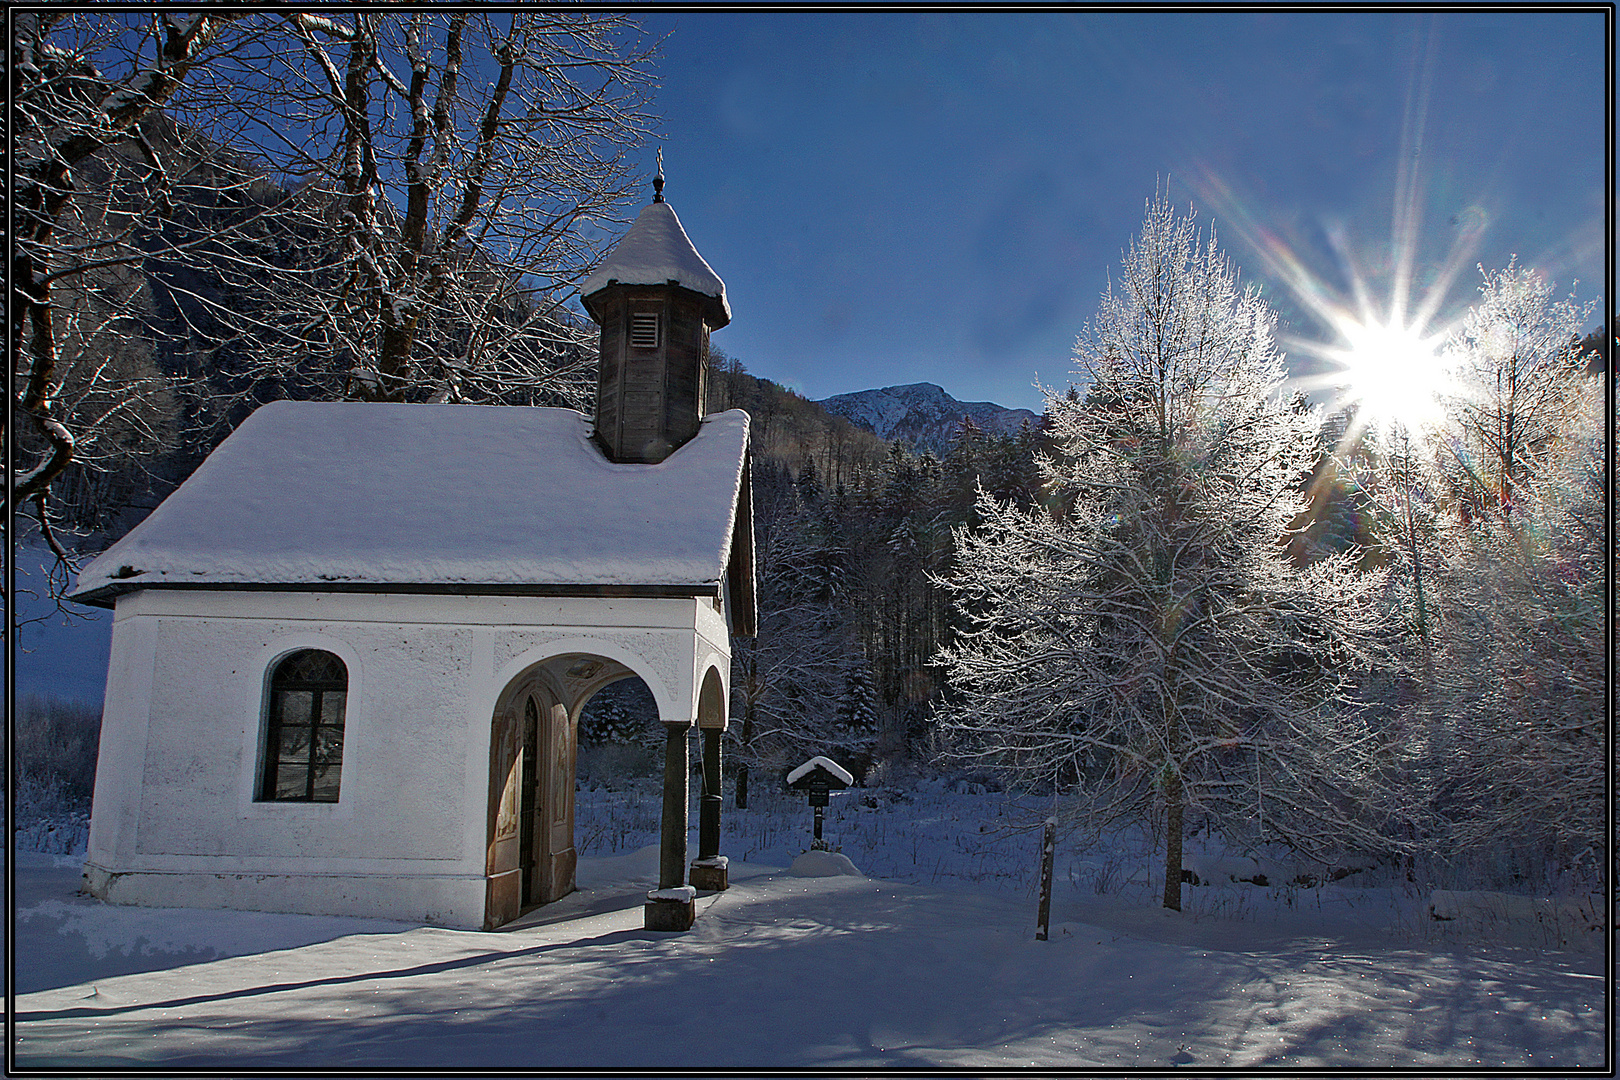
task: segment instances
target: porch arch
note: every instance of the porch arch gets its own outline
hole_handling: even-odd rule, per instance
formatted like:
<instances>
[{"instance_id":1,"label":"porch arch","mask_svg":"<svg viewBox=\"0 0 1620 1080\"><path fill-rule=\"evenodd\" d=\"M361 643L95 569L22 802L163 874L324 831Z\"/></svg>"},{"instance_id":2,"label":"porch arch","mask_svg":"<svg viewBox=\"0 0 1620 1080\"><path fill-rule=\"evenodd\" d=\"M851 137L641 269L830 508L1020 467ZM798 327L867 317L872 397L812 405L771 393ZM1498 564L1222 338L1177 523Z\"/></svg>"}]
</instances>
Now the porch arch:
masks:
<instances>
[{"instance_id":1,"label":"porch arch","mask_svg":"<svg viewBox=\"0 0 1620 1080\"><path fill-rule=\"evenodd\" d=\"M696 713L702 741L701 772L702 784L699 802L699 843L698 856L689 869L690 884L698 888L721 891L728 887L727 861L720 856L722 781L721 742L727 719L725 684L717 666L709 665L705 669L699 689Z\"/></svg>"},{"instance_id":2,"label":"porch arch","mask_svg":"<svg viewBox=\"0 0 1620 1080\"><path fill-rule=\"evenodd\" d=\"M724 679L717 666L709 665L703 675L697 700L696 721L699 728L724 730L727 725L727 697Z\"/></svg>"},{"instance_id":3,"label":"porch arch","mask_svg":"<svg viewBox=\"0 0 1620 1080\"><path fill-rule=\"evenodd\" d=\"M581 651L598 643L560 642L518 658L503 674L490 719L489 772L486 807L484 929L492 929L514 919L532 907L558 899L575 889L574 800L578 718L585 702L604 685L635 675L648 685L663 716L668 695L650 666L620 649Z\"/></svg>"},{"instance_id":4,"label":"porch arch","mask_svg":"<svg viewBox=\"0 0 1620 1080\"><path fill-rule=\"evenodd\" d=\"M690 720L692 703L682 701L681 688L673 686L651 659L615 640L582 636L559 638L528 649L497 669L493 682L504 693L521 674L543 664L555 670L556 662L565 657L594 658L617 666L617 675L605 670L577 682L577 698L569 703L570 712L577 718L578 711L593 694L604 686L632 674L642 679L652 694L662 722Z\"/></svg>"}]
</instances>

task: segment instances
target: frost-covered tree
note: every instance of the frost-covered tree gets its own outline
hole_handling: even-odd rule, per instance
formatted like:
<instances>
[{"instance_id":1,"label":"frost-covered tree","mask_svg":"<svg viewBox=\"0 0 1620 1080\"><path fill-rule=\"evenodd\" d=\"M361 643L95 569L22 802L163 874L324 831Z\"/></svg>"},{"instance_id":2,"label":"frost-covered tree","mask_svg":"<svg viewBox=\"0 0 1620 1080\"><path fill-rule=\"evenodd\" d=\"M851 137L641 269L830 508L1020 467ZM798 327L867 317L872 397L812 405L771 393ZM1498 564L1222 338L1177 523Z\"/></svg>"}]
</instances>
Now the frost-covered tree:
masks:
<instances>
[{"instance_id":1,"label":"frost-covered tree","mask_svg":"<svg viewBox=\"0 0 1620 1080\"><path fill-rule=\"evenodd\" d=\"M1485 273L1479 301L1465 316L1444 350L1452 382L1443 397L1444 416L1418 430L1391 423L1380 438L1335 439L1334 469L1357 495L1359 528L1374 560L1387 567L1384 594L1391 664L1364 690L1385 727L1400 734L1406 751L1396 762L1402 812L1417 845L1455 869L1499 879L1543 874L1549 864L1564 869L1588 868L1601 835L1602 775L1604 474L1601 387L1579 333L1587 309L1554 297L1552 286L1533 270L1514 265Z\"/></svg>"},{"instance_id":2,"label":"frost-covered tree","mask_svg":"<svg viewBox=\"0 0 1620 1080\"><path fill-rule=\"evenodd\" d=\"M845 743L836 720L845 672L856 648L842 598L842 568L818 526L819 515L805 507L799 487L785 468L758 461L754 481L756 567L759 579L759 625L753 638L733 638L733 714L741 719L729 729L737 740L732 757L737 761L736 806L747 807L751 770L797 764L791 757L827 753Z\"/></svg>"},{"instance_id":3,"label":"frost-covered tree","mask_svg":"<svg viewBox=\"0 0 1620 1080\"><path fill-rule=\"evenodd\" d=\"M1462 532L1442 572L1448 602L1438 629L1436 679L1427 704L1432 727L1447 744L1433 806L1447 826L1440 836L1448 853L1518 875L1538 875L1548 862L1559 869L1595 870L1606 832L1605 617L1602 457L1597 449L1561 478L1515 488L1515 524L1488 517Z\"/></svg>"},{"instance_id":4,"label":"frost-covered tree","mask_svg":"<svg viewBox=\"0 0 1620 1080\"><path fill-rule=\"evenodd\" d=\"M295 8L212 12L63 9L19 13L12 38L14 215L10 336L14 381L10 498L45 522L50 498L95 501L112 473L137 471L176 449L199 453L256 398L281 396L583 404L588 395L595 336L563 311L635 194L625 157L650 128L651 48L628 15L580 10L319 13ZM65 567L75 553L47 533Z\"/></svg>"},{"instance_id":5,"label":"frost-covered tree","mask_svg":"<svg viewBox=\"0 0 1620 1080\"><path fill-rule=\"evenodd\" d=\"M1599 381L1590 377L1580 335L1591 306L1577 305L1572 298L1554 300L1552 284L1532 269L1511 262L1505 270L1483 271L1480 301L1471 308L1447 347L1455 385L1445 397L1450 444L1445 462L1459 497L1471 513L1491 512L1510 515L1522 492L1549 466L1554 467L1571 434L1602 392Z\"/></svg>"},{"instance_id":6,"label":"frost-covered tree","mask_svg":"<svg viewBox=\"0 0 1620 1080\"><path fill-rule=\"evenodd\" d=\"M1406 648L1398 652L1406 661L1401 678L1414 685L1426 684L1433 674L1433 613L1440 605L1436 575L1446 545L1451 542L1446 514L1454 500L1448 493L1446 479L1426 436L1394 423L1379 438L1363 437L1353 446L1339 445L1337 466L1350 481L1362 511L1367 539L1376 545L1378 561L1388 569L1385 596L1391 631Z\"/></svg>"},{"instance_id":7,"label":"frost-covered tree","mask_svg":"<svg viewBox=\"0 0 1620 1080\"><path fill-rule=\"evenodd\" d=\"M1454 510L1435 549L1432 597L1434 665L1419 711L1433 752L1427 797L1443 825L1435 839L1446 852L1498 863L1514 874L1540 873L1548 861L1561 868L1592 867L1604 837L1605 699L1604 493L1607 486L1601 378L1588 372L1578 335L1586 309L1553 297L1552 286L1532 270L1513 266L1486 274L1480 298L1449 345L1458 383L1448 398L1448 425L1435 450L1436 466L1450 481Z\"/></svg>"},{"instance_id":8,"label":"frost-covered tree","mask_svg":"<svg viewBox=\"0 0 1620 1080\"><path fill-rule=\"evenodd\" d=\"M1045 466L1064 511L1025 510L981 496L982 528L958 532L956 566L945 576L966 622L955 643L941 652L959 699L943 717L955 754L1002 768L1016 781L1062 790L1072 822L1098 828L1122 817L1158 822L1166 832L1164 906L1180 909L1183 828L1190 813L1318 849L1331 849L1364 828L1351 793L1374 782L1374 735L1343 698L1374 626L1370 579L1353 571L1348 555L1326 557L1300 571L1285 557L1286 532L1303 507L1302 485L1316 459L1312 419L1282 398L1283 363L1273 344L1274 315L1252 286L1242 289L1228 259L1162 196L1149 205L1143 227L1076 348L1090 390L1083 400L1050 391L1046 405L1059 455Z\"/></svg>"}]
</instances>

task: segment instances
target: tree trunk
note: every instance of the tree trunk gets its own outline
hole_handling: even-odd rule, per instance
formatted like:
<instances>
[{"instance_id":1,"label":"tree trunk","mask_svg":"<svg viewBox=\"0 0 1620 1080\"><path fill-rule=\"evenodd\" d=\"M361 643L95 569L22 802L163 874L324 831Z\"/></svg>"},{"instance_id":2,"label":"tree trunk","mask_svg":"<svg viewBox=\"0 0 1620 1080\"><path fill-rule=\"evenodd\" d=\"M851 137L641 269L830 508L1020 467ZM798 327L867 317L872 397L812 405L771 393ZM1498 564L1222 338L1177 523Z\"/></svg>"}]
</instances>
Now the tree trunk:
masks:
<instances>
[{"instance_id":1,"label":"tree trunk","mask_svg":"<svg viewBox=\"0 0 1620 1080\"><path fill-rule=\"evenodd\" d=\"M738 809L746 809L748 803L749 768L745 760L739 764L734 789L734 806ZM753 705L751 701L745 701L744 714L741 736L741 742L745 753L751 742L753 725Z\"/></svg>"},{"instance_id":2,"label":"tree trunk","mask_svg":"<svg viewBox=\"0 0 1620 1080\"><path fill-rule=\"evenodd\" d=\"M1178 771L1172 770L1166 779L1165 794L1167 817L1167 841L1163 906L1172 910L1181 911L1183 823L1184 813L1182 779Z\"/></svg>"}]
</instances>

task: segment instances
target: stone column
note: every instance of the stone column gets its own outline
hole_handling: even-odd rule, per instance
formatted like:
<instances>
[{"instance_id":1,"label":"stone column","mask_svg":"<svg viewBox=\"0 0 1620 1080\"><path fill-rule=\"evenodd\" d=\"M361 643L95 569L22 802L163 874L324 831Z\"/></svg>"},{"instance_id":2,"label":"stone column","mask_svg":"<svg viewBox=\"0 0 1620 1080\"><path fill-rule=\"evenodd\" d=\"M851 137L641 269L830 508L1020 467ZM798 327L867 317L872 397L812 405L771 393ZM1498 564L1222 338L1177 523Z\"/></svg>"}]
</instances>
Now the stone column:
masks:
<instances>
[{"instance_id":1,"label":"stone column","mask_svg":"<svg viewBox=\"0 0 1620 1080\"><path fill-rule=\"evenodd\" d=\"M665 722L666 734L659 882L659 888L649 894L644 910L645 929L683 931L690 928L695 918L695 890L684 883L686 852L688 789L688 762L686 735L691 721Z\"/></svg>"},{"instance_id":2,"label":"stone column","mask_svg":"<svg viewBox=\"0 0 1620 1080\"><path fill-rule=\"evenodd\" d=\"M723 732L717 728L703 728L702 733L702 792L700 796L699 847L697 860L692 863L689 873L689 883L697 889L718 891L728 888L727 859L719 854L722 799L721 792L721 739Z\"/></svg>"}]
</instances>

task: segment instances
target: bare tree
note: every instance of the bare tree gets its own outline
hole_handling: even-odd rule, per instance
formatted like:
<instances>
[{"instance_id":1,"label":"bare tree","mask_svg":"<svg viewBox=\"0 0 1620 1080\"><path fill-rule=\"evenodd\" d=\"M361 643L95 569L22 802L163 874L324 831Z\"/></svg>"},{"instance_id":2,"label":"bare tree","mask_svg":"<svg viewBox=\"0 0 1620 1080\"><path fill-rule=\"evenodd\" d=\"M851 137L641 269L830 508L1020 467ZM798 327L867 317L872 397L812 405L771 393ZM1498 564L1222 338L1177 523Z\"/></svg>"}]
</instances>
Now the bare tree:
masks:
<instances>
[{"instance_id":1,"label":"bare tree","mask_svg":"<svg viewBox=\"0 0 1620 1080\"><path fill-rule=\"evenodd\" d=\"M638 192L626 158L650 130L651 54L628 16L547 8L501 15L462 11L388 16L359 11L313 24L293 23L296 48L233 53L227 75L255 91L197 116L291 193L277 209L275 228L248 239L208 245L212 258L246 309L211 308L210 316L256 342L258 361L268 371L297 370L332 392L363 399L587 404L594 366L594 336L565 306L599 258L606 231Z\"/></svg>"},{"instance_id":2,"label":"bare tree","mask_svg":"<svg viewBox=\"0 0 1620 1080\"><path fill-rule=\"evenodd\" d=\"M172 413L175 384L141 361L146 344L130 331L144 309L143 283L135 268L144 257L136 239L168 205L159 183L129 182L132 152L151 156L144 125L181 90L194 69L214 57L220 35L242 16L236 13L163 13L152 17L144 51L124 57L123 74L105 74L97 63L122 51L130 26L97 14L39 9L15 13L12 46L12 139L9 149L14 180L10 339L14 368L14 427L5 429L11 508L31 503L44 539L64 563L69 557L51 526L49 502L54 484L77 462L92 468L151 437L163 413ZM78 181L85 173L99 176L89 193Z\"/></svg>"},{"instance_id":3,"label":"bare tree","mask_svg":"<svg viewBox=\"0 0 1620 1080\"><path fill-rule=\"evenodd\" d=\"M1353 797L1377 772L1376 732L1364 723L1348 695L1353 673L1367 663L1376 578L1357 574L1346 556L1327 557L1300 572L1287 560L1283 544L1315 456L1312 419L1282 398L1282 359L1273 346L1274 316L1252 287L1242 291L1230 262L1161 196L1149 206L1142 230L1076 351L1091 388L1083 402L1052 391L1046 401L1061 459L1045 463L1047 476L1071 508L1059 515L979 498L982 528L958 533L958 563L946 577L968 626L942 654L961 700L944 714L957 755L1001 768L1022 782L1066 791L1071 821L1097 830L1122 817L1161 822L1166 832L1164 906L1180 909L1183 825L1189 812L1322 852L1372 833Z\"/></svg>"},{"instance_id":4,"label":"bare tree","mask_svg":"<svg viewBox=\"0 0 1620 1080\"><path fill-rule=\"evenodd\" d=\"M63 567L74 544L49 527L52 496L94 505L114 480L191 440L205 450L215 429L266 395L584 405L595 353L584 319L566 310L633 194L625 156L650 130L651 49L628 16L550 8L511 14L449 12L316 14L306 11L136 14L112 11L18 12L13 43L15 216L12 338L18 427L5 431L14 505L30 504Z\"/></svg>"}]
</instances>

